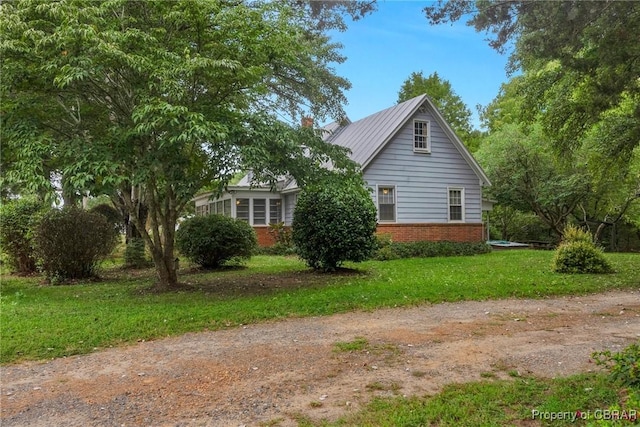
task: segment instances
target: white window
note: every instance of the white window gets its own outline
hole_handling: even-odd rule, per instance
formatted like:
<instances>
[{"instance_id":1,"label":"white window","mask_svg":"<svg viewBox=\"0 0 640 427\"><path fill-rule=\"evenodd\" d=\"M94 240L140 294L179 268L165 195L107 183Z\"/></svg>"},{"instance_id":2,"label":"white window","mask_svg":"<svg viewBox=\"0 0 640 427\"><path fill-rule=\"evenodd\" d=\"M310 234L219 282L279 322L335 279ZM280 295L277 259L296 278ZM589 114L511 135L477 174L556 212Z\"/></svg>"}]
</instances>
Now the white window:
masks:
<instances>
[{"instance_id":1,"label":"white window","mask_svg":"<svg viewBox=\"0 0 640 427\"><path fill-rule=\"evenodd\" d=\"M253 199L253 225L266 225L266 199Z\"/></svg>"},{"instance_id":2,"label":"white window","mask_svg":"<svg viewBox=\"0 0 640 427\"><path fill-rule=\"evenodd\" d=\"M464 222L464 189L460 188L449 188L448 193L449 221L454 222Z\"/></svg>"},{"instance_id":3,"label":"white window","mask_svg":"<svg viewBox=\"0 0 640 427\"><path fill-rule=\"evenodd\" d=\"M249 199L245 198L239 198L237 199L236 200L236 218L244 221L249 222L250 217L249 212Z\"/></svg>"},{"instance_id":4,"label":"white window","mask_svg":"<svg viewBox=\"0 0 640 427\"><path fill-rule=\"evenodd\" d=\"M396 220L396 211L395 186L378 186L378 193L377 197L378 201L378 206L379 220L381 221L392 222Z\"/></svg>"},{"instance_id":5,"label":"white window","mask_svg":"<svg viewBox=\"0 0 640 427\"><path fill-rule=\"evenodd\" d=\"M225 199L223 205L223 215L229 217L231 217L231 199Z\"/></svg>"},{"instance_id":6,"label":"white window","mask_svg":"<svg viewBox=\"0 0 640 427\"><path fill-rule=\"evenodd\" d=\"M413 132L414 152L423 152L427 153L431 151L430 140L430 122L425 120L414 120L413 123L414 127Z\"/></svg>"},{"instance_id":7,"label":"white window","mask_svg":"<svg viewBox=\"0 0 640 427\"><path fill-rule=\"evenodd\" d=\"M282 221L282 203L280 199L270 199L269 212L269 224L276 224Z\"/></svg>"}]
</instances>

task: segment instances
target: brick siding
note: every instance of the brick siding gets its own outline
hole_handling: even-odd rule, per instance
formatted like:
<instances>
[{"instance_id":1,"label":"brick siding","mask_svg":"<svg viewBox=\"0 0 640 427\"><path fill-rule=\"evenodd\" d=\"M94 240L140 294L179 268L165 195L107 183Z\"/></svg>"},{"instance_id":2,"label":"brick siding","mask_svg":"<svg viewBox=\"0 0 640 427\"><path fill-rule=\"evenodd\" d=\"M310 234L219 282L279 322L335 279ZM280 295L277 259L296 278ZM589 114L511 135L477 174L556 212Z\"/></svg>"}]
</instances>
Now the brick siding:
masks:
<instances>
[{"instance_id":1,"label":"brick siding","mask_svg":"<svg viewBox=\"0 0 640 427\"><path fill-rule=\"evenodd\" d=\"M465 242L478 242L483 241L483 224L479 223L469 224L447 224L432 223L428 224L378 224L377 233L382 234L391 235L392 241L399 242L424 241L442 241Z\"/></svg>"},{"instance_id":2,"label":"brick siding","mask_svg":"<svg viewBox=\"0 0 640 427\"><path fill-rule=\"evenodd\" d=\"M256 233L258 241L258 245L261 247L269 247L275 245L275 240L273 236L269 232L269 227L253 227Z\"/></svg>"},{"instance_id":3,"label":"brick siding","mask_svg":"<svg viewBox=\"0 0 640 427\"><path fill-rule=\"evenodd\" d=\"M381 234L390 235L393 242L430 241L478 242L484 241L483 232L483 224L445 224L431 223L429 224L378 224L377 230L377 234ZM269 232L269 227L254 227L258 238L258 242L259 246L264 247L272 246L275 242L274 238Z\"/></svg>"}]
</instances>

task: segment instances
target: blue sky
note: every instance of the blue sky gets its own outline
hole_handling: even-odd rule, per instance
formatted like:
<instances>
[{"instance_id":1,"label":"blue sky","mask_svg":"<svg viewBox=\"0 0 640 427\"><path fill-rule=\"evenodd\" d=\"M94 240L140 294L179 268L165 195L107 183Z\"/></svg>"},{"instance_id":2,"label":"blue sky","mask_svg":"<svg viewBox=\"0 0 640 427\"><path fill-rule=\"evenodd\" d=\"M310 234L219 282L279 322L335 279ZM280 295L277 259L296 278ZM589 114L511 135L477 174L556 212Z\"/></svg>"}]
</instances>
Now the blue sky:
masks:
<instances>
[{"instance_id":1,"label":"blue sky","mask_svg":"<svg viewBox=\"0 0 640 427\"><path fill-rule=\"evenodd\" d=\"M356 22L350 22L347 31L333 35L333 40L343 44L342 54L348 58L345 62L335 66L337 74L348 79L353 86L346 94L349 103L344 107L350 120L357 120L396 104L399 88L412 72L422 71L425 77L434 72L451 83L453 89L473 112L473 126L479 129L479 121L475 106L488 104L498 93L501 84L508 79L505 69L507 55L501 55L488 46L485 34L477 33L463 22L430 26L422 9L431 2L421 1L389 1L379 0L377 11Z\"/></svg>"}]
</instances>

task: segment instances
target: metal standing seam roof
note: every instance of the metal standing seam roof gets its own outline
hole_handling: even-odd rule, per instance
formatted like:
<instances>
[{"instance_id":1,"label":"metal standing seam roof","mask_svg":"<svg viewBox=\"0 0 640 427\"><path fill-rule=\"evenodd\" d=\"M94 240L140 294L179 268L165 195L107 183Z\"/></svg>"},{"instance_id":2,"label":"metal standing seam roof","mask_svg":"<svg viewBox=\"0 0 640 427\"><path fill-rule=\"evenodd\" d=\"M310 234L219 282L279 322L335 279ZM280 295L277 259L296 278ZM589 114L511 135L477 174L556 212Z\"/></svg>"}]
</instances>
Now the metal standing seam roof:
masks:
<instances>
[{"instance_id":1,"label":"metal standing seam roof","mask_svg":"<svg viewBox=\"0 0 640 427\"><path fill-rule=\"evenodd\" d=\"M400 128L424 102L426 96L422 95L414 98L351 123L336 130L327 140L328 142L345 147L351 150L351 159L361 165L363 169L397 132Z\"/></svg>"},{"instance_id":2,"label":"metal standing seam roof","mask_svg":"<svg viewBox=\"0 0 640 427\"><path fill-rule=\"evenodd\" d=\"M349 122L341 127L336 121L321 128L328 133L323 137L327 142L348 148L351 152L351 159L356 162L364 169L396 134L401 128L425 102L430 106L436 120L465 160L476 174L483 184L492 185L482 169L451 128L426 94L414 98L381 111L354 122ZM285 183L281 191L291 191L297 189L297 183L293 180ZM247 175L239 182L237 186L249 186L249 176Z\"/></svg>"}]
</instances>

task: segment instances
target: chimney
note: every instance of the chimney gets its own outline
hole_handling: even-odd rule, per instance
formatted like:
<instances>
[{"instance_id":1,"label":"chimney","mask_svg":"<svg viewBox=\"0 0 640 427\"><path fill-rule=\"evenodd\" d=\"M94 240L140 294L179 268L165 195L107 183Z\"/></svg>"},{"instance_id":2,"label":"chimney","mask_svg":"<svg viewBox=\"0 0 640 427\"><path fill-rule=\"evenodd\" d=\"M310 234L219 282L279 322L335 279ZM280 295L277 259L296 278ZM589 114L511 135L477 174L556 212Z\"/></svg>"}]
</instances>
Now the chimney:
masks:
<instances>
[{"instance_id":1,"label":"chimney","mask_svg":"<svg viewBox=\"0 0 640 427\"><path fill-rule=\"evenodd\" d=\"M308 116L303 116L301 120L301 123L302 127L306 127L309 128L313 127L313 118Z\"/></svg>"}]
</instances>

